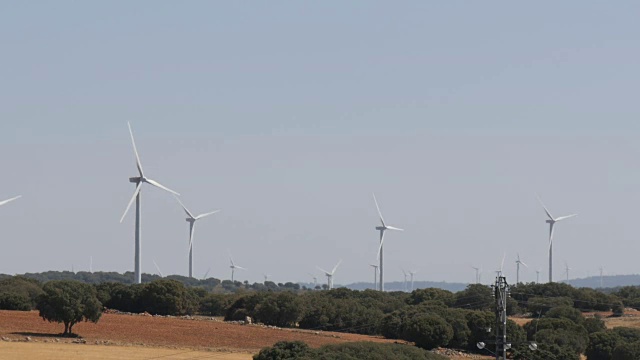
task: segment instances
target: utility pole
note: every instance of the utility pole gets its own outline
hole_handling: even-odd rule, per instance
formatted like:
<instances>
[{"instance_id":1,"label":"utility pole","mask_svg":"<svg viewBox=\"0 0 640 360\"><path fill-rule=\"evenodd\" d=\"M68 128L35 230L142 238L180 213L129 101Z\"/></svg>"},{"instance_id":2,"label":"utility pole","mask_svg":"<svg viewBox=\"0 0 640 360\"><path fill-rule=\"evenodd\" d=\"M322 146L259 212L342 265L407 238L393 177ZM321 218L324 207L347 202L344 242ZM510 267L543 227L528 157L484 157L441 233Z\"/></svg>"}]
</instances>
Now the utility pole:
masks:
<instances>
[{"instance_id":1,"label":"utility pole","mask_svg":"<svg viewBox=\"0 0 640 360\"><path fill-rule=\"evenodd\" d=\"M512 345L507 343L507 299L509 295L509 286L506 281L506 278L500 274L496 277L496 281L494 286L494 294L496 301L496 360L506 360L507 358L506 352Z\"/></svg>"}]
</instances>

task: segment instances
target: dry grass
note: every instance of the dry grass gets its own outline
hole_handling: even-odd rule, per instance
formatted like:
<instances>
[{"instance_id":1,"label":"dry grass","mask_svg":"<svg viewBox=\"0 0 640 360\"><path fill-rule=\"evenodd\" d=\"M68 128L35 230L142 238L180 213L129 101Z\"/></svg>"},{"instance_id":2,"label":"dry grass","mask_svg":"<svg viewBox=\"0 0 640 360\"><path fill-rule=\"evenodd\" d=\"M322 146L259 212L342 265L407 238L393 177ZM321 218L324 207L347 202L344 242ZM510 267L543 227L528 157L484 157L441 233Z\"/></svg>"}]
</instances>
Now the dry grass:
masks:
<instances>
[{"instance_id":1,"label":"dry grass","mask_svg":"<svg viewBox=\"0 0 640 360\"><path fill-rule=\"evenodd\" d=\"M230 360L249 360L253 356L248 353L237 353L201 351L186 349L176 349L141 347L112 346L62 343L22 342L0 342L0 360L29 359L72 360L86 359L91 360L105 360L128 359L132 360L153 359L174 360L201 359Z\"/></svg>"}]
</instances>

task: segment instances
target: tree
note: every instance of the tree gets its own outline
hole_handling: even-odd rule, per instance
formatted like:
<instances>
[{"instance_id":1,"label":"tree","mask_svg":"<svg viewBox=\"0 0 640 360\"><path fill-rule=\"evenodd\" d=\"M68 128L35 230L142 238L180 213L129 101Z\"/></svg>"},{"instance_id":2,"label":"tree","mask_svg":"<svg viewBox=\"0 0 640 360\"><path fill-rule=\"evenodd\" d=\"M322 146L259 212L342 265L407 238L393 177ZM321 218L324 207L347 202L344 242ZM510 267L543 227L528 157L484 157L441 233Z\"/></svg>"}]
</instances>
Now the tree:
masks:
<instances>
[{"instance_id":1,"label":"tree","mask_svg":"<svg viewBox=\"0 0 640 360\"><path fill-rule=\"evenodd\" d=\"M258 354L253 357L254 360L279 360L296 359L309 353L310 349L306 343L299 341L281 341L276 343L271 347L262 349Z\"/></svg>"},{"instance_id":2,"label":"tree","mask_svg":"<svg viewBox=\"0 0 640 360\"><path fill-rule=\"evenodd\" d=\"M611 331L602 331L600 332L596 332L589 335L589 343L586 349L585 354L588 360L611 360L613 352L617 345L625 341L618 335Z\"/></svg>"},{"instance_id":3,"label":"tree","mask_svg":"<svg viewBox=\"0 0 640 360\"><path fill-rule=\"evenodd\" d=\"M148 312L152 314L169 315L176 315L193 314L197 309L197 297L185 287L182 283L175 280L169 280L161 279L144 285L140 295L140 302L142 307Z\"/></svg>"},{"instance_id":4,"label":"tree","mask_svg":"<svg viewBox=\"0 0 640 360\"><path fill-rule=\"evenodd\" d=\"M450 324L449 324L439 316L435 315L419 315L408 320L407 324L403 324L402 339L413 342L419 347L429 350L438 347L445 346L450 342L453 337L453 330Z\"/></svg>"},{"instance_id":5,"label":"tree","mask_svg":"<svg viewBox=\"0 0 640 360\"><path fill-rule=\"evenodd\" d=\"M612 358L618 360L635 360L640 358L640 342L635 342L631 343L621 344L614 349Z\"/></svg>"},{"instance_id":6,"label":"tree","mask_svg":"<svg viewBox=\"0 0 640 360\"><path fill-rule=\"evenodd\" d=\"M36 308L43 319L52 322L64 323L65 326L64 335L68 335L72 334L72 327L77 323L81 321L90 321L97 323L101 316L102 312L102 305L96 297L96 291L93 286L74 280L55 280L46 283L43 287L43 294L38 296Z\"/></svg>"}]
</instances>

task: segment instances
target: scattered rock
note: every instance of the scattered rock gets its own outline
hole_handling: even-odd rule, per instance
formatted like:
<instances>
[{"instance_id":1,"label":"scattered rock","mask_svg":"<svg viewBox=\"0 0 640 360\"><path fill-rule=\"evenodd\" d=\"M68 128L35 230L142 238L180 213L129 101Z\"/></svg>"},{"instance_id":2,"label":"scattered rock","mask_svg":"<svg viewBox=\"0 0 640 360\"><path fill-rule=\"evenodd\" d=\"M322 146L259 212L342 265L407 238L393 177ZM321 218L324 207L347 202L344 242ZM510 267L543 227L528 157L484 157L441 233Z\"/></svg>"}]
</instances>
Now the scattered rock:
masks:
<instances>
[{"instance_id":1,"label":"scattered rock","mask_svg":"<svg viewBox=\"0 0 640 360\"><path fill-rule=\"evenodd\" d=\"M60 339L56 338L55 341L56 342L60 342Z\"/></svg>"},{"instance_id":2,"label":"scattered rock","mask_svg":"<svg viewBox=\"0 0 640 360\"><path fill-rule=\"evenodd\" d=\"M32 341L32 338L28 336L24 338L26 339L25 340L28 342Z\"/></svg>"},{"instance_id":3,"label":"scattered rock","mask_svg":"<svg viewBox=\"0 0 640 360\"><path fill-rule=\"evenodd\" d=\"M11 341L11 339L7 337L2 336L4 337L0 338L4 341Z\"/></svg>"},{"instance_id":4,"label":"scattered rock","mask_svg":"<svg viewBox=\"0 0 640 360\"><path fill-rule=\"evenodd\" d=\"M86 340L84 339L76 339L71 342L73 343L82 344L86 344Z\"/></svg>"}]
</instances>

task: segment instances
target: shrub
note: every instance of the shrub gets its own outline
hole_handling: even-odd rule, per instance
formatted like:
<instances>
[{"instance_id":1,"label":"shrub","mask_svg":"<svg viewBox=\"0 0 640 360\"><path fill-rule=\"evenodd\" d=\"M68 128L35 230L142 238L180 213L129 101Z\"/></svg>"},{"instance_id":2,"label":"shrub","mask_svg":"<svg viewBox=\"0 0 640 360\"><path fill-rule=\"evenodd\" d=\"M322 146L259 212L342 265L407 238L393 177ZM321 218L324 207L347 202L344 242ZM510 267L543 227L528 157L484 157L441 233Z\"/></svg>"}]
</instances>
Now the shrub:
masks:
<instances>
[{"instance_id":1,"label":"shrub","mask_svg":"<svg viewBox=\"0 0 640 360\"><path fill-rule=\"evenodd\" d=\"M589 335L589 343L585 351L588 360L612 360L613 352L617 345L625 341L618 335L611 331L604 331L600 332L596 332Z\"/></svg>"},{"instance_id":2,"label":"shrub","mask_svg":"<svg viewBox=\"0 0 640 360\"><path fill-rule=\"evenodd\" d=\"M271 347L262 349L258 354L253 357L254 360L276 360L299 359L310 352L310 349L306 343L299 341L281 341L276 343Z\"/></svg>"},{"instance_id":3,"label":"shrub","mask_svg":"<svg viewBox=\"0 0 640 360\"><path fill-rule=\"evenodd\" d=\"M450 324L449 324L439 316L435 315L418 315L410 319L402 325L402 330L401 339L413 342L419 347L427 350L448 345L453 337L453 330Z\"/></svg>"}]
</instances>

